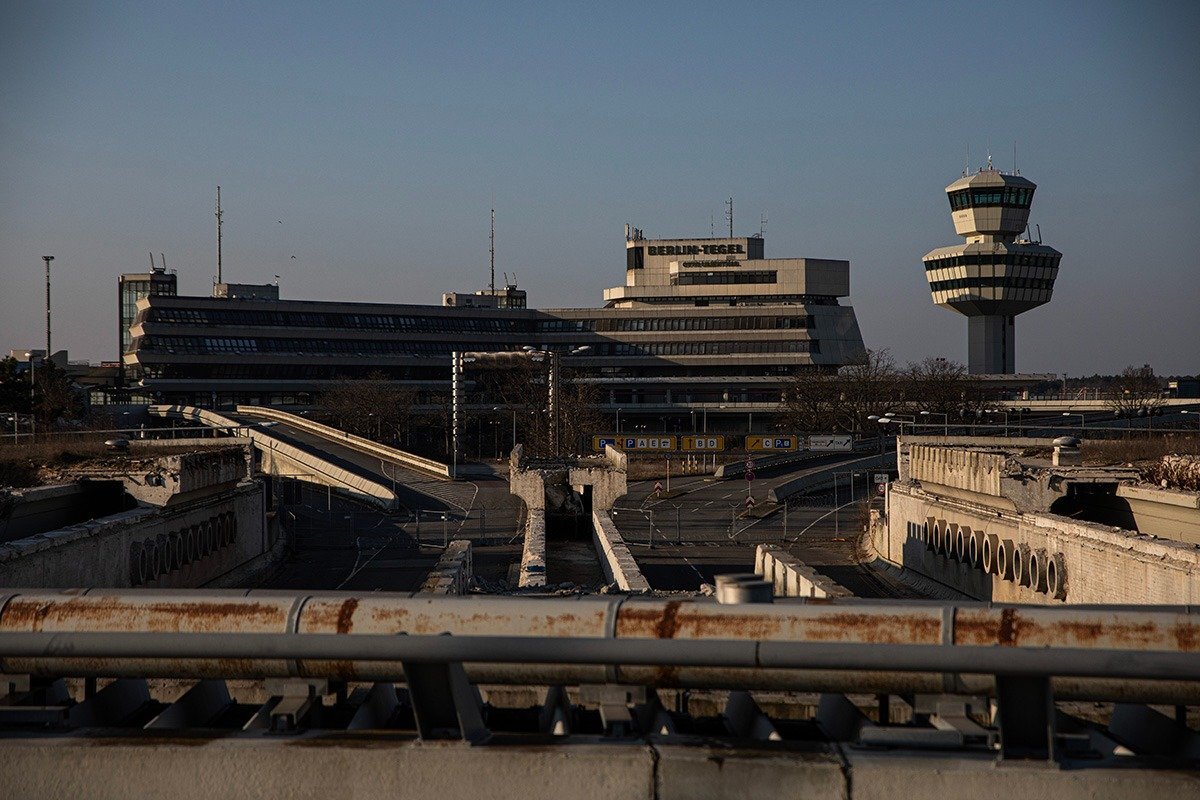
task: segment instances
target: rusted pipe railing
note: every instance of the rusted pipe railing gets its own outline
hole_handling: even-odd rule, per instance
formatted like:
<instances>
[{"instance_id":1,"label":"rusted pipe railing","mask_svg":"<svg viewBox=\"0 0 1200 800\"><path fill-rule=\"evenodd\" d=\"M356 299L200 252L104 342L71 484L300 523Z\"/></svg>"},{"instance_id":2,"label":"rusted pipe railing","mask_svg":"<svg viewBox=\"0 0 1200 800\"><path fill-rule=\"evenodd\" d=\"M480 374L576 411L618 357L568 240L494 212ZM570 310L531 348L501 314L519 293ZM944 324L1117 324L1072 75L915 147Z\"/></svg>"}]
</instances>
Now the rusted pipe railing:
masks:
<instances>
[{"instance_id":1,"label":"rusted pipe railing","mask_svg":"<svg viewBox=\"0 0 1200 800\"><path fill-rule=\"evenodd\" d=\"M400 665L360 654L365 641L381 636L407 649L420 637L437 636L453 642L422 647L455 647L472 637L500 636L513 648L548 648L535 658L504 659L497 649L481 660L463 657L472 682L503 684L563 684L612 683L727 689L786 689L833 692L994 693L994 682L988 671L1005 668L1001 661L975 660L1038 647L1050 653L1097 651L1112 664L1108 677L1078 676L1068 667L1047 668L1057 698L1164 703L1200 703L1200 613L1188 607L991 606L983 603L891 602L845 600L812 602L781 597L771 604L720 605L714 602L613 596L576 598L432 597L426 595L200 591L29 590L0 591L0 634L98 633L102 639L128 633L211 634L226 638L243 634L293 635L282 639L278 656L233 655L207 642L189 655L157 659L133 648L125 655L77 654L0 655L0 673L139 678L148 675L215 678L305 676L349 680L396 680ZM960 654L928 671L904 668L892 657L870 662L842 661L840 646L946 646ZM752 661L694 666L680 655L694 646L702 652L754 652ZM1184 654L1177 662L1195 665L1167 680L1141 668L1156 653ZM321 634L339 640L336 658L287 651L284 642L315 646ZM594 642L621 655L619 659L548 656ZM804 644L805 668L769 661L782 645ZM685 648L656 650L652 663L641 663L631 653L653 640L672 640ZM827 668L814 654L838 653Z\"/></svg>"},{"instance_id":2,"label":"rusted pipe railing","mask_svg":"<svg viewBox=\"0 0 1200 800\"><path fill-rule=\"evenodd\" d=\"M1200 680L1200 656L1192 653L1075 648L986 647L946 645L786 642L744 640L614 639L583 637L351 635L327 634L98 633L61 632L55 633L0 633L0 664L13 657L52 660L79 658L153 659L148 677L173 677L179 675L178 659L392 662L391 680L403 679L400 662L672 666L798 670L887 670L901 672L945 672L987 675Z\"/></svg>"}]
</instances>

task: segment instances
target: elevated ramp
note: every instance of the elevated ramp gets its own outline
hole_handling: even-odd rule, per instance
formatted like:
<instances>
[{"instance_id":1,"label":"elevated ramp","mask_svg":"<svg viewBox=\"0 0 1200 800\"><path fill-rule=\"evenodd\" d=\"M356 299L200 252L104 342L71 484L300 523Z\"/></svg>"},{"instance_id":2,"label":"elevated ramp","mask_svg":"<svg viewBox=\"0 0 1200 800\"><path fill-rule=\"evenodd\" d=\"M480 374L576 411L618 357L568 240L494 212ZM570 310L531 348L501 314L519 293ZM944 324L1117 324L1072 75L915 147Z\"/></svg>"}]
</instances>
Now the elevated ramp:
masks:
<instances>
[{"instance_id":1,"label":"elevated ramp","mask_svg":"<svg viewBox=\"0 0 1200 800\"><path fill-rule=\"evenodd\" d=\"M300 447L277 436L268 428L262 428L239 419L196 407L155 405L150 407L149 413L156 416L186 419L248 438L261 454L261 469L268 474L303 478L335 489L351 497L377 506L389 511L396 511L401 505L395 492L383 482L382 476L377 477L347 461L318 453L315 449Z\"/></svg>"}]
</instances>

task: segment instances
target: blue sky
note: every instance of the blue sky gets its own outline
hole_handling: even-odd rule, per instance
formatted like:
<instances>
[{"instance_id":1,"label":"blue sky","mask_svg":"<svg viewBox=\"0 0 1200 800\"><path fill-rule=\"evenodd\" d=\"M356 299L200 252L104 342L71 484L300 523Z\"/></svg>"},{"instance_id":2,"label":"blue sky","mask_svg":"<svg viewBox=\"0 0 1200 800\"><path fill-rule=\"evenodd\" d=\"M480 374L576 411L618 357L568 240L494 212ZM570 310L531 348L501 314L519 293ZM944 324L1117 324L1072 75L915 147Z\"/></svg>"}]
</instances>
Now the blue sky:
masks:
<instances>
[{"instance_id":1,"label":"blue sky","mask_svg":"<svg viewBox=\"0 0 1200 800\"><path fill-rule=\"evenodd\" d=\"M1015 140L1022 173L1039 184L1031 219L1064 255L1053 302L1018 318L1018 367L1021 371L1089 373L1149 362L1162 374L1200 372L1200 47L1200 4L1194 2L641 4L78 4L11 1L0 5L0 348L36 346L42 340L42 254L54 254L55 344L78 358L116 357L116 274L148 267L148 251L164 252L185 294L208 294L215 269L214 192L220 183L226 212L225 279L280 283L285 297L437 303L442 292L486 285L489 207L497 208L497 271L515 272L534 306L599 306L602 288L623 281L623 224L630 221L651 236L702 236L723 223L723 199L734 196L736 233L755 233L765 213L767 256L850 258L853 304L868 347L889 347L901 362L937 355L966 360L966 319L931 305L919 259L927 250L956 242L943 187L990 150L998 167L1011 169Z\"/></svg>"}]
</instances>

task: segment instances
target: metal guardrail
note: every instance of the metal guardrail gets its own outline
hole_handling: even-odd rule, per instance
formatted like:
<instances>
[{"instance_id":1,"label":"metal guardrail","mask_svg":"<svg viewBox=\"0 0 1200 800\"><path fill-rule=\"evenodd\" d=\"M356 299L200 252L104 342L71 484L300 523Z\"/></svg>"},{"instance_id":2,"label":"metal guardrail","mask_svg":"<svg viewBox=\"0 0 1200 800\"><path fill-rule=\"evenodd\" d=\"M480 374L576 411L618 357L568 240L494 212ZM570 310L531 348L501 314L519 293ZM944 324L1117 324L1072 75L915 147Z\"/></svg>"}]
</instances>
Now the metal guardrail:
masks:
<instances>
[{"instance_id":1,"label":"metal guardrail","mask_svg":"<svg viewBox=\"0 0 1200 800\"><path fill-rule=\"evenodd\" d=\"M1200 681L1200 654L1184 652L1058 647L1013 647L714 639L610 639L601 637L386 635L313 634L65 632L17 633L1 632L0 659L28 658L47 664L57 659L137 659L146 663L144 677L199 677L181 668L180 659L229 659L258 661L379 662L371 677L375 680L403 680L403 663L446 663L617 665L800 670L935 672L982 675ZM316 673L343 678L335 665L316 665Z\"/></svg>"}]
</instances>

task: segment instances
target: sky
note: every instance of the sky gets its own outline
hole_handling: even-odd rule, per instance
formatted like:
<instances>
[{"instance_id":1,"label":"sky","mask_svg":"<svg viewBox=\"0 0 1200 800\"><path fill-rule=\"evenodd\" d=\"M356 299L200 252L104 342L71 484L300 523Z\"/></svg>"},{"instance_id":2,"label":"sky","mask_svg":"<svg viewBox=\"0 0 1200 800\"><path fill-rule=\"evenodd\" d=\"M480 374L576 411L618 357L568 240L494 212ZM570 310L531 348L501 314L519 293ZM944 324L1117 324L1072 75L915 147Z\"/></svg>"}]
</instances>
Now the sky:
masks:
<instances>
[{"instance_id":1,"label":"sky","mask_svg":"<svg viewBox=\"0 0 1200 800\"><path fill-rule=\"evenodd\" d=\"M733 196L736 235L757 233L765 216L766 256L850 259L852 304L868 348L889 350L900 364L936 355L966 361L966 319L931 304L920 260L927 251L957 242L943 188L968 166L1014 167L1039 185L1030 219L1064 256L1052 302L1017 319L1017 367L1020 372L1110 373L1148 362L1162 375L1200 373L1200 121L1200 2L1182 2L572 3L56 3L0 2L0 350L43 346L45 254L53 255L53 346L94 362L117 357L116 276L149 268L150 251L178 272L181 294L208 295L216 271L215 190L223 187L225 280L279 283L285 298L439 303L442 291L472 291L488 285L489 209L496 207L496 280L514 272L535 308L601 306L603 288L623 283L625 222L653 237L699 237L723 229L725 199Z\"/></svg>"}]
</instances>

